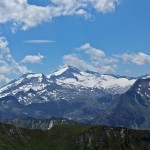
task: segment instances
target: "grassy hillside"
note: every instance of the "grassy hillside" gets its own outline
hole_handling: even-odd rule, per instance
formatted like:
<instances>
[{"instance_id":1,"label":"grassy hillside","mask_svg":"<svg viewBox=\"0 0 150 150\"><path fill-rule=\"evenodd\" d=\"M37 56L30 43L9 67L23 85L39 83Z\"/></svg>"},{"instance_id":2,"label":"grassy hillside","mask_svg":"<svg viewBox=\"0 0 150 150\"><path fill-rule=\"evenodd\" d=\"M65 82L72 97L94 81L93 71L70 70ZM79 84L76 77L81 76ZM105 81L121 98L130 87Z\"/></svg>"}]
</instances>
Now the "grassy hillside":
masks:
<instances>
[{"instance_id":1,"label":"grassy hillside","mask_svg":"<svg viewBox=\"0 0 150 150\"><path fill-rule=\"evenodd\" d=\"M138 131L129 129L121 128L117 128L102 126L96 126L90 127L92 126L66 125L57 125L55 126L50 130L45 131L37 130L22 129L11 125L1 124L0 125L0 150L109 150L107 149L116 150L149 150L150 148L150 131Z\"/></svg>"}]
</instances>

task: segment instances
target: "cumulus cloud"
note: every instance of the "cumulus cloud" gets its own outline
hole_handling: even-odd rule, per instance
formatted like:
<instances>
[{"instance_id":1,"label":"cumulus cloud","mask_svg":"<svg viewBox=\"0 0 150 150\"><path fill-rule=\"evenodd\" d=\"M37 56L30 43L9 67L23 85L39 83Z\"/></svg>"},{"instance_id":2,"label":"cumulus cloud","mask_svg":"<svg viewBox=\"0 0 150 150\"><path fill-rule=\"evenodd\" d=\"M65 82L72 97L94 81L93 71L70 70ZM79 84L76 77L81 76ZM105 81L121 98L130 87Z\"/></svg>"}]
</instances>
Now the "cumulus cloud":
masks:
<instances>
[{"instance_id":1,"label":"cumulus cloud","mask_svg":"<svg viewBox=\"0 0 150 150\"><path fill-rule=\"evenodd\" d=\"M86 53L90 55L91 59L95 60L99 59L106 56L105 55L105 54L102 50L94 48L89 44L91 43L87 43L83 45L78 48L75 49L80 50L84 50L85 52Z\"/></svg>"},{"instance_id":2,"label":"cumulus cloud","mask_svg":"<svg viewBox=\"0 0 150 150\"><path fill-rule=\"evenodd\" d=\"M45 57L39 54L37 55L29 55L25 56L25 58L20 62L24 63L28 63L32 64L41 63L41 62L43 59Z\"/></svg>"},{"instance_id":3,"label":"cumulus cloud","mask_svg":"<svg viewBox=\"0 0 150 150\"><path fill-rule=\"evenodd\" d=\"M95 48L88 43L86 43L80 46L81 47L76 48L76 53L72 54L66 55L63 57L63 61L64 65L71 65L76 67L82 70L91 70L96 71L100 73L115 73L119 65L119 63L125 62L126 63L132 63L138 66L140 66L150 64L150 55L143 52L133 53L132 54L126 53L118 55L112 54L112 56L108 56L103 50ZM129 72L131 70L128 70L128 74Z\"/></svg>"},{"instance_id":4,"label":"cumulus cloud","mask_svg":"<svg viewBox=\"0 0 150 150\"><path fill-rule=\"evenodd\" d=\"M0 75L0 86L3 85L7 84L10 80L10 79L3 75Z\"/></svg>"},{"instance_id":5,"label":"cumulus cloud","mask_svg":"<svg viewBox=\"0 0 150 150\"><path fill-rule=\"evenodd\" d=\"M8 42L5 37L0 37L0 52L3 53L9 53Z\"/></svg>"},{"instance_id":6,"label":"cumulus cloud","mask_svg":"<svg viewBox=\"0 0 150 150\"><path fill-rule=\"evenodd\" d=\"M43 22L47 22L52 20L55 17L71 15L79 15L88 18L92 15L90 11L91 9L92 8L101 13L113 12L115 10L116 6L119 2L118 0L51 0L49 5L45 6L30 5L27 0L1 0L0 3L0 23L2 23L11 22L13 26L12 27L12 31L15 32L19 28L23 29L21 30L26 30L32 27L34 27Z\"/></svg>"},{"instance_id":7,"label":"cumulus cloud","mask_svg":"<svg viewBox=\"0 0 150 150\"><path fill-rule=\"evenodd\" d=\"M97 70L93 65L89 64L85 61L79 58L80 57L76 54L68 54L70 55L65 55L63 58L63 63L66 65L68 65L76 67L82 70L91 70L96 71Z\"/></svg>"},{"instance_id":8,"label":"cumulus cloud","mask_svg":"<svg viewBox=\"0 0 150 150\"><path fill-rule=\"evenodd\" d=\"M9 79L15 75L23 74L29 72L30 72L25 66L21 65L17 62L16 61L11 54L8 45L9 44L5 37L0 37L0 86L5 82L9 81Z\"/></svg>"},{"instance_id":9,"label":"cumulus cloud","mask_svg":"<svg viewBox=\"0 0 150 150\"><path fill-rule=\"evenodd\" d=\"M99 49L97 49L91 46L90 43L86 43L75 50L79 51L83 51L84 53L84 55L88 55L88 59L82 59L81 56L74 53L74 54L65 55L63 58L63 63L66 65L71 65L76 67L82 70L91 70L96 71L102 73L114 73L117 66L117 64L115 64L119 61L117 59L112 57L108 57L105 53L105 52Z\"/></svg>"},{"instance_id":10,"label":"cumulus cloud","mask_svg":"<svg viewBox=\"0 0 150 150\"><path fill-rule=\"evenodd\" d=\"M29 71L27 68L23 66L16 62L12 55L10 53L10 49L8 47L8 42L5 37L0 37L0 74L10 74L10 73L12 74L25 73Z\"/></svg>"},{"instance_id":11,"label":"cumulus cloud","mask_svg":"<svg viewBox=\"0 0 150 150\"><path fill-rule=\"evenodd\" d=\"M114 55L117 57L121 59L125 62L131 62L137 65L141 65L150 64L150 55L146 54L142 52L137 52L139 53L135 53L131 54L125 53L121 55Z\"/></svg>"}]
</instances>

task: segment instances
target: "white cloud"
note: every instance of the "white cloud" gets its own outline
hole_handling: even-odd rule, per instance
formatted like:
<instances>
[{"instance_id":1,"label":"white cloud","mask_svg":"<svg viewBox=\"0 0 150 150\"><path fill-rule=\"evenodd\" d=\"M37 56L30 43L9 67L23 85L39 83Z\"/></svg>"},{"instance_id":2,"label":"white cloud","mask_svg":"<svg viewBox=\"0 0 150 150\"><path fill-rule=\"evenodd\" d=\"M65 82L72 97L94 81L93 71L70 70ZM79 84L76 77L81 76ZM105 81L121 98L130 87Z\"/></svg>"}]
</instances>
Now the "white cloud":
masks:
<instances>
[{"instance_id":1,"label":"white cloud","mask_svg":"<svg viewBox=\"0 0 150 150\"><path fill-rule=\"evenodd\" d=\"M137 52L139 53L135 53L131 54L125 53L121 55L114 55L117 57L121 59L125 62L131 62L137 65L141 65L150 64L150 55L146 54L142 52Z\"/></svg>"},{"instance_id":2,"label":"white cloud","mask_svg":"<svg viewBox=\"0 0 150 150\"><path fill-rule=\"evenodd\" d=\"M25 56L25 58L20 62L24 63L28 63L32 64L41 63L41 62L43 59L45 57L39 54L37 55L29 55Z\"/></svg>"},{"instance_id":3,"label":"white cloud","mask_svg":"<svg viewBox=\"0 0 150 150\"><path fill-rule=\"evenodd\" d=\"M97 49L93 47L88 43L87 43L77 48L76 49L76 50L85 52L82 54L85 55L85 54L89 56L88 59L82 59L81 60L80 55L74 54L65 55L63 58L63 63L66 65L71 65L76 67L82 70L91 70L96 71L102 73L114 73L117 66L117 64L115 64L119 61L117 59L112 57L108 57L105 53L105 52L99 49Z\"/></svg>"},{"instance_id":4,"label":"white cloud","mask_svg":"<svg viewBox=\"0 0 150 150\"><path fill-rule=\"evenodd\" d=\"M8 42L5 37L0 37L0 52L3 53L9 53Z\"/></svg>"},{"instance_id":5,"label":"white cloud","mask_svg":"<svg viewBox=\"0 0 150 150\"><path fill-rule=\"evenodd\" d=\"M26 30L32 27L34 27L43 22L51 21L54 17L64 16L71 15L79 15L88 18L91 16L90 10L93 8L99 12L103 13L110 12L114 11L118 2L118 0L52 0L50 1L50 5L45 6L30 5L27 0L1 0L0 3L0 23L12 22L12 31L15 32L19 28L23 29L21 30Z\"/></svg>"},{"instance_id":6,"label":"white cloud","mask_svg":"<svg viewBox=\"0 0 150 150\"><path fill-rule=\"evenodd\" d=\"M56 41L48 40L26 40L28 41L24 41L24 43L32 43L30 44L34 43L32 44L37 44L40 43L38 44L50 43L54 43Z\"/></svg>"},{"instance_id":7,"label":"white cloud","mask_svg":"<svg viewBox=\"0 0 150 150\"><path fill-rule=\"evenodd\" d=\"M21 27L21 29L26 30L29 28L36 26L36 25L42 23L40 22L51 20L51 16L50 16L52 9L50 6L44 7L33 5L29 5L27 1L28 0L1 0L0 3L0 23L5 23L9 21L12 21L13 23L13 31L15 31L15 28Z\"/></svg>"},{"instance_id":8,"label":"white cloud","mask_svg":"<svg viewBox=\"0 0 150 150\"><path fill-rule=\"evenodd\" d=\"M16 62L12 55L11 56L10 51L8 47L8 42L5 37L0 37L0 74L8 74L6 73L10 74L10 73L12 74L25 73L29 71L26 67L23 66Z\"/></svg>"},{"instance_id":9,"label":"white cloud","mask_svg":"<svg viewBox=\"0 0 150 150\"><path fill-rule=\"evenodd\" d=\"M9 79L16 75L24 74L25 73L30 72L25 66L21 65L17 62L15 60L11 54L10 55L10 50L8 46L8 42L5 37L0 37L0 79L1 77L0 82L1 80L0 85L0 86L4 84L2 83L9 81Z\"/></svg>"},{"instance_id":10,"label":"white cloud","mask_svg":"<svg viewBox=\"0 0 150 150\"><path fill-rule=\"evenodd\" d=\"M111 12L115 11L116 5L119 4L119 0L88 0L86 1L90 1L94 8L99 12L105 13L110 12Z\"/></svg>"},{"instance_id":11,"label":"white cloud","mask_svg":"<svg viewBox=\"0 0 150 150\"><path fill-rule=\"evenodd\" d=\"M3 85L7 84L10 80L10 79L3 75L0 75L0 86Z\"/></svg>"},{"instance_id":12,"label":"white cloud","mask_svg":"<svg viewBox=\"0 0 150 150\"><path fill-rule=\"evenodd\" d=\"M87 43L83 45L76 49L79 50L84 50L85 52L85 53L89 54L92 59L95 60L99 59L106 56L105 55L105 54L102 50L94 48L89 44L91 43Z\"/></svg>"},{"instance_id":13,"label":"white cloud","mask_svg":"<svg viewBox=\"0 0 150 150\"><path fill-rule=\"evenodd\" d=\"M80 69L81 70L91 70L96 71L97 70L93 65L89 64L83 60L79 58L76 54L68 54L70 55L65 55L63 58L63 63L66 65L68 65L76 67Z\"/></svg>"}]
</instances>

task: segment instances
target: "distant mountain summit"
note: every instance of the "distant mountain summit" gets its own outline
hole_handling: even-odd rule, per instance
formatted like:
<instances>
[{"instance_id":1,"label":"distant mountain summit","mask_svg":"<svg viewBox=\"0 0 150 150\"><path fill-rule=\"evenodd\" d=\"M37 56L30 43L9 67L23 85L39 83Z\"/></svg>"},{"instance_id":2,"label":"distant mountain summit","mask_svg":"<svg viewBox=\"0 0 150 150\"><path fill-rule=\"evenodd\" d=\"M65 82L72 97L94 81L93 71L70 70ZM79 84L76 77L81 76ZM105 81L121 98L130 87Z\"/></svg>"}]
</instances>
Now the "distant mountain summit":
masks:
<instances>
[{"instance_id":1,"label":"distant mountain summit","mask_svg":"<svg viewBox=\"0 0 150 150\"><path fill-rule=\"evenodd\" d=\"M65 66L63 67L51 74L47 76L50 80L53 80L67 78L72 78L78 80L76 76L73 75L76 74L80 74L80 70L77 69L77 68L70 66Z\"/></svg>"},{"instance_id":2,"label":"distant mountain summit","mask_svg":"<svg viewBox=\"0 0 150 150\"><path fill-rule=\"evenodd\" d=\"M123 93L130 88L130 87L136 80L136 78L131 78L123 76L118 76L106 74L99 74L98 72L88 71L90 70L85 71L81 71L74 67L70 66L66 66L61 68L55 72L47 76L50 80L54 80L53 79L59 84L72 85L78 87L82 87L103 89L109 93L114 94Z\"/></svg>"}]
</instances>

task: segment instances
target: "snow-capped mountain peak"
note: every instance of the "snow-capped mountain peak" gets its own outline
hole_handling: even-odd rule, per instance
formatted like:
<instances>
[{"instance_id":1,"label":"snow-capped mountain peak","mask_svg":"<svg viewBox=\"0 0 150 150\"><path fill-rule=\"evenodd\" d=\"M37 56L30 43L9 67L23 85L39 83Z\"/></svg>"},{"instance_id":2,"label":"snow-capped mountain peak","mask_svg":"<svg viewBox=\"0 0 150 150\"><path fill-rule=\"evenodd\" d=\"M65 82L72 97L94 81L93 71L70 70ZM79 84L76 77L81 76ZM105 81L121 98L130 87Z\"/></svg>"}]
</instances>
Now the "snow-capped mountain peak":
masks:
<instances>
[{"instance_id":1,"label":"snow-capped mountain peak","mask_svg":"<svg viewBox=\"0 0 150 150\"><path fill-rule=\"evenodd\" d=\"M76 74L80 74L80 70L77 69L77 68L70 66L65 66L63 67L58 70L47 76L49 79L54 81L58 79L62 79L60 80L64 79L68 79L73 78L71 79L79 80L73 75Z\"/></svg>"},{"instance_id":2,"label":"snow-capped mountain peak","mask_svg":"<svg viewBox=\"0 0 150 150\"><path fill-rule=\"evenodd\" d=\"M111 93L115 94L119 93L120 94L124 92L130 88L130 87L136 80L135 78L131 79L127 77L123 76L118 76L106 74L100 74L100 73L87 70L88 71L81 71L74 67L70 66L66 66L62 68L53 73L48 76L49 79L55 81L57 84L62 85L70 85L74 86L79 87L93 88L104 89Z\"/></svg>"},{"instance_id":3,"label":"snow-capped mountain peak","mask_svg":"<svg viewBox=\"0 0 150 150\"><path fill-rule=\"evenodd\" d=\"M25 74L21 77L26 78L30 78L28 79L33 78L43 78L41 77L46 76L42 73L28 73L26 74Z\"/></svg>"},{"instance_id":4,"label":"snow-capped mountain peak","mask_svg":"<svg viewBox=\"0 0 150 150\"><path fill-rule=\"evenodd\" d=\"M46 86L48 85L49 81L44 74L40 73L27 73L29 74L25 74L21 76L21 77L17 79L12 81L5 86L3 86L0 90L0 97L4 97L9 95L14 96L18 94L20 92L26 93L27 92L31 89L35 91L41 90L42 89ZM24 98L26 99L25 96Z\"/></svg>"},{"instance_id":5,"label":"snow-capped mountain peak","mask_svg":"<svg viewBox=\"0 0 150 150\"><path fill-rule=\"evenodd\" d=\"M72 66L64 66L62 67L51 74L46 77L50 78L52 76L60 76L66 73L80 73L80 71L76 68Z\"/></svg>"},{"instance_id":6,"label":"snow-capped mountain peak","mask_svg":"<svg viewBox=\"0 0 150 150\"><path fill-rule=\"evenodd\" d=\"M150 79L150 74L148 75L146 75L141 78L143 79Z\"/></svg>"},{"instance_id":7,"label":"snow-capped mountain peak","mask_svg":"<svg viewBox=\"0 0 150 150\"><path fill-rule=\"evenodd\" d=\"M5 86L0 89L0 92L2 92L2 91L7 89L8 88L12 88L10 87L16 86L20 84L30 84L34 83L35 84L43 82L43 80L46 80L47 79L45 75L41 73L28 73L21 76L21 77L12 81Z\"/></svg>"},{"instance_id":8,"label":"snow-capped mountain peak","mask_svg":"<svg viewBox=\"0 0 150 150\"><path fill-rule=\"evenodd\" d=\"M4 97L9 95L14 96L18 99L19 102L24 104L27 105L33 103L41 103L46 102L52 100L58 100L56 101L65 100L75 100L76 98L85 97L90 98L96 97L100 97L104 94L121 94L127 91L133 84L136 80L137 79L132 79L125 77L121 76L109 75L100 74L96 72L90 71L81 71L78 69L74 67L70 66L64 66L46 77L44 74L40 73L28 73L13 81L8 84L0 89L0 97Z\"/></svg>"}]
</instances>

